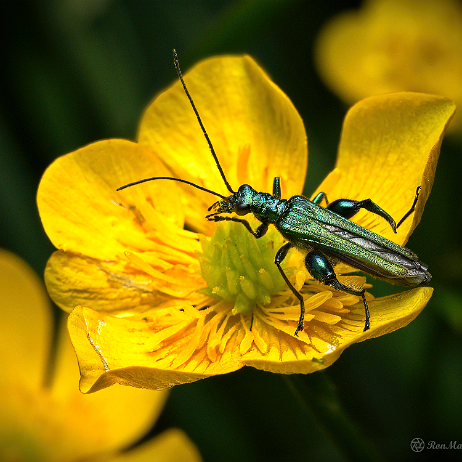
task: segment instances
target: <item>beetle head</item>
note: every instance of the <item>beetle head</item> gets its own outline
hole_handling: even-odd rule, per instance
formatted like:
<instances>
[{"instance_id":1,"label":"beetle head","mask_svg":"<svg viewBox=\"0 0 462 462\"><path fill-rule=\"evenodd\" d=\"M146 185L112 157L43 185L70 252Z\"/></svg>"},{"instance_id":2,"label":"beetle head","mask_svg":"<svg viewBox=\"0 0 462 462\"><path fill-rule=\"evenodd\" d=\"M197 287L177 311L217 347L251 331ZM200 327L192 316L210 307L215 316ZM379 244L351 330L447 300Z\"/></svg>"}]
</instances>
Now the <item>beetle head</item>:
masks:
<instances>
[{"instance_id":1,"label":"beetle head","mask_svg":"<svg viewBox=\"0 0 462 462\"><path fill-rule=\"evenodd\" d=\"M207 210L214 212L211 214L206 216L206 218L225 213L235 213L240 216L242 216L251 213L252 200L256 192L251 186L244 184L239 187L238 191L225 199L216 202Z\"/></svg>"}]
</instances>

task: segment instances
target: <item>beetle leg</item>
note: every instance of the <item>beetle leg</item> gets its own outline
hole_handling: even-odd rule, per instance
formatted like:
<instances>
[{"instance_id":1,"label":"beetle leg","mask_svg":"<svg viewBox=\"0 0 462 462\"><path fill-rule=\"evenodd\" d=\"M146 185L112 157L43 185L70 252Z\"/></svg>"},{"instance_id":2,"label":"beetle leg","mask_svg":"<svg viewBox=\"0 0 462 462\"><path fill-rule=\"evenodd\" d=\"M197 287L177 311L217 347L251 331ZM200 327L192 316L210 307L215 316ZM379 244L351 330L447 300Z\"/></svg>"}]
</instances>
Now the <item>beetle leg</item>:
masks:
<instances>
[{"instance_id":1,"label":"beetle leg","mask_svg":"<svg viewBox=\"0 0 462 462\"><path fill-rule=\"evenodd\" d=\"M269 227L268 223L263 223L257 227L258 228L254 231L247 220L242 219L232 216L211 215L208 221L213 221L217 222L222 221L231 221L243 224L248 231L257 239L265 235Z\"/></svg>"},{"instance_id":2,"label":"beetle leg","mask_svg":"<svg viewBox=\"0 0 462 462\"><path fill-rule=\"evenodd\" d=\"M328 205L327 208L337 214L347 219L352 218L360 209L364 209L385 219L390 225L395 233L397 226L395 221L389 214L370 199L359 201L347 199L337 199Z\"/></svg>"},{"instance_id":3,"label":"beetle leg","mask_svg":"<svg viewBox=\"0 0 462 462\"><path fill-rule=\"evenodd\" d=\"M320 205L323 200L325 200L327 205L329 205L329 204L326 193L324 192L319 192L312 201L314 203L317 205Z\"/></svg>"},{"instance_id":4,"label":"beetle leg","mask_svg":"<svg viewBox=\"0 0 462 462\"><path fill-rule=\"evenodd\" d=\"M359 290L349 287L339 282L332 265L325 254L317 250L313 250L308 253L305 258L305 266L312 277L318 281L335 289L341 291L351 294L361 296L362 298L365 310L365 318L366 316L364 331L367 331L370 327L370 315L365 296L365 289Z\"/></svg>"},{"instance_id":5,"label":"beetle leg","mask_svg":"<svg viewBox=\"0 0 462 462\"><path fill-rule=\"evenodd\" d=\"M298 325L294 335L298 337L298 332L303 331L304 327L304 316L305 310L303 297L291 283L285 274L281 266L282 262L287 255L288 252L293 245L289 242L281 247L278 251L275 257L275 263L280 273L287 285L300 302L300 306L301 310Z\"/></svg>"},{"instance_id":6,"label":"beetle leg","mask_svg":"<svg viewBox=\"0 0 462 462\"><path fill-rule=\"evenodd\" d=\"M278 198L276 199L281 199L281 192L280 177L275 177L273 181L273 194L272 192L273 197Z\"/></svg>"},{"instance_id":7,"label":"beetle leg","mask_svg":"<svg viewBox=\"0 0 462 462\"><path fill-rule=\"evenodd\" d=\"M408 212L405 214L397 224L389 214L370 199L359 201L347 199L338 199L329 204L327 208L337 214L345 218L350 219L362 208L383 218L389 223L395 233L397 229L414 211L420 194L421 186L418 186L416 190L416 194L412 205ZM313 201L314 203L319 204L323 199L327 199L324 193L320 192Z\"/></svg>"},{"instance_id":8,"label":"beetle leg","mask_svg":"<svg viewBox=\"0 0 462 462\"><path fill-rule=\"evenodd\" d=\"M415 209L416 205L417 204L421 188L421 186L418 186L416 190L416 193L414 201L410 209L402 218L398 223L396 227L398 228L411 214Z\"/></svg>"}]
</instances>

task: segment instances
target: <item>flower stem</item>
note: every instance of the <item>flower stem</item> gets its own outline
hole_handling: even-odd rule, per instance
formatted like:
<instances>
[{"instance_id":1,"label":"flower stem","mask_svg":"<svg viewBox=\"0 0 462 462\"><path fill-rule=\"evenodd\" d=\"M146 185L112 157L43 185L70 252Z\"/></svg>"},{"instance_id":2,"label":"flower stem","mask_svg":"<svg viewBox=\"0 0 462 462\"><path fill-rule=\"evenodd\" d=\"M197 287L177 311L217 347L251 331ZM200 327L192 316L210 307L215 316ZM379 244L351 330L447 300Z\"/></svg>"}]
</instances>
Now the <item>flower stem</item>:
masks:
<instances>
[{"instance_id":1,"label":"flower stem","mask_svg":"<svg viewBox=\"0 0 462 462\"><path fill-rule=\"evenodd\" d=\"M333 383L324 371L319 371L314 374L310 374L309 377L296 375L283 375L282 377L287 386L300 404L302 411L315 420L323 431L331 438L346 460L359 461L383 461L384 459L367 440L360 429L353 421L343 408Z\"/></svg>"}]
</instances>

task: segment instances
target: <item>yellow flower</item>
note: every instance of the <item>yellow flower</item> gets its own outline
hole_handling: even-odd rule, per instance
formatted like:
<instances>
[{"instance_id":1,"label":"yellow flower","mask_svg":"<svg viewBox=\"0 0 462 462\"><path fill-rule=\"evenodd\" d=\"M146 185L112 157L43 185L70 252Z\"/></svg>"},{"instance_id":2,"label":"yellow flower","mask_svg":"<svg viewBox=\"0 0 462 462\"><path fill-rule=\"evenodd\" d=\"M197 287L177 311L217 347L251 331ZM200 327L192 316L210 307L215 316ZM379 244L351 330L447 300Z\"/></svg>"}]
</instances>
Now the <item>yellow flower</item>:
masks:
<instances>
[{"instance_id":1,"label":"yellow flower","mask_svg":"<svg viewBox=\"0 0 462 462\"><path fill-rule=\"evenodd\" d=\"M302 264L303 256L294 250L285 268L289 278L304 296L306 307L305 330L294 337L301 305L283 282L272 261L283 240L275 229L256 241L241 224L211 223L203 217L214 198L209 194L173 181L152 181L116 193L121 185L150 176L173 176L195 182L220 194L228 194L179 81L151 103L141 121L137 143L121 140L100 141L57 159L47 170L38 189L38 204L45 230L58 250L48 261L45 280L50 294L60 307L71 312L68 328L80 362L82 392L92 392L116 383L158 389L233 371L247 365L278 373L309 373L331 365L348 345L396 330L413 320L429 300L432 288L420 288L374 300L368 293L372 328L364 333L364 308L361 298L332 290L311 280ZM454 110L454 104L443 98L411 92L367 99L351 109L346 119L337 166L320 187L331 200L342 197L374 200L397 219L410 208L418 184L423 186L416 212L394 235L387 223L369 213L359 213L354 221L403 245L419 221L432 184L444 129ZM283 198L301 193L307 164L307 146L304 125L290 101L249 56L212 58L199 63L184 77L228 179L234 189L246 182L259 191L271 191L274 176L281 176ZM365 277L346 274L342 282L364 287Z\"/></svg>"},{"instance_id":2,"label":"yellow flower","mask_svg":"<svg viewBox=\"0 0 462 462\"><path fill-rule=\"evenodd\" d=\"M2 375L0 377L0 461L40 460L51 461L103 460L108 461L152 461L178 460L197 461L201 460L197 450L191 441L179 429L170 429L153 439L123 454L119 452L134 443L148 431L159 415L168 396L167 392L156 392L120 387L114 387L96 395L83 395L78 389L78 368L64 322L59 331L58 347L55 359L53 379L49 380L46 374L50 365L50 351L52 335L52 311L42 283L31 269L19 258L8 252L0 250L0 306L2 318L0 325Z\"/></svg>"},{"instance_id":3,"label":"yellow flower","mask_svg":"<svg viewBox=\"0 0 462 462\"><path fill-rule=\"evenodd\" d=\"M402 90L423 92L444 95L452 99L457 105L462 104L462 14L461 2L453 0L367 0L361 9L344 13L332 19L321 32L315 51L318 70L328 86L346 102L350 104L370 95ZM460 130L462 123L462 117L457 114L450 128Z\"/></svg>"}]
</instances>

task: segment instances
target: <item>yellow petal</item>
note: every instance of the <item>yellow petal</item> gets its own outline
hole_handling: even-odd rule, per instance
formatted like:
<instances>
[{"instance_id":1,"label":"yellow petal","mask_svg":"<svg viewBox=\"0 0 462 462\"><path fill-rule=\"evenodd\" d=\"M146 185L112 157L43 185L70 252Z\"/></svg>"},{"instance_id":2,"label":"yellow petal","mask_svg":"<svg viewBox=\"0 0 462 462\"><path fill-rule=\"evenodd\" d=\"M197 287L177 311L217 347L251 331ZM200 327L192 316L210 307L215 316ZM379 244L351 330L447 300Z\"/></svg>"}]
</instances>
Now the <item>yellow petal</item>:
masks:
<instances>
[{"instance_id":1,"label":"yellow petal","mask_svg":"<svg viewBox=\"0 0 462 462\"><path fill-rule=\"evenodd\" d=\"M69 316L68 327L72 342L78 356L81 375L80 388L84 393L97 391L117 383L137 387L153 389L166 389L178 384L191 382L214 375L233 371L241 367L238 361L238 350L226 352L222 361L205 368L200 366L201 358L196 356L185 366L180 359L182 352L186 352L191 346L195 348L200 337L184 334L190 323L187 313L183 314L185 321L169 328L161 329L159 335L155 332L161 320L155 318L150 323L147 318L135 320L101 315L87 308L77 307ZM163 350L161 359L154 356L158 350ZM181 312L175 307L174 312L181 316ZM200 335L200 324L197 328Z\"/></svg>"},{"instance_id":2,"label":"yellow petal","mask_svg":"<svg viewBox=\"0 0 462 462\"><path fill-rule=\"evenodd\" d=\"M158 416L167 397L167 393L116 387L93 396L83 395L78 389L79 374L77 362L68 337L64 321L60 330L57 359L53 370L55 379L47 386L37 387L31 390L29 382L25 381L21 382L21 373L10 377L10 384L0 383L1 395L4 399L0 407L0 434L2 438L1 454L10 453L15 454L18 460L29 460L31 454L40 459L50 461L83 460L101 453L121 450L133 443L145 434Z\"/></svg>"},{"instance_id":3,"label":"yellow petal","mask_svg":"<svg viewBox=\"0 0 462 462\"><path fill-rule=\"evenodd\" d=\"M39 186L37 200L40 214L45 230L57 249L82 253L94 258L113 260L129 248L144 250L153 250L152 241L147 237L146 232L155 232L155 226L162 228L163 221L169 222L179 227L183 226L183 219L180 192L173 181L153 181L118 192L115 190L124 184L144 178L148 175L171 175L159 160L145 148L135 143L123 140L108 140L95 143L59 158L47 169Z\"/></svg>"},{"instance_id":4,"label":"yellow petal","mask_svg":"<svg viewBox=\"0 0 462 462\"><path fill-rule=\"evenodd\" d=\"M383 335L406 325L415 318L427 303L432 293L432 288L417 288L399 294L369 301L371 316L371 329L364 334L364 309L362 301L338 313L320 307L306 317L308 323L298 337L293 337L293 327L285 329L286 324L282 322L271 322L256 311L251 332L242 323L227 323L231 315L224 305L204 326L205 313L185 308L183 313L176 308L170 315L180 317L176 324L169 319L162 320L162 314L153 312L153 319L120 319L102 315L85 308L76 308L69 317L69 331L78 356L81 373L80 389L85 392L93 392L117 383L138 387L158 389L194 381L214 375L231 372L245 365L277 373L309 373L327 367L337 359L345 348L354 343L376 336ZM223 325L229 327L225 335Z\"/></svg>"},{"instance_id":5,"label":"yellow petal","mask_svg":"<svg viewBox=\"0 0 462 462\"><path fill-rule=\"evenodd\" d=\"M311 343L305 344L293 337L287 336L283 338L270 330L262 331L269 348L267 354L262 354L258 349L252 349L242 357L242 362L247 365L267 371L287 374L298 373L310 373L327 367L337 360L345 348L353 344L367 339L384 335L407 325L420 313L430 299L433 289L426 287L410 290L386 297L376 299L368 303L371 314L371 329L363 333L364 323L364 308L361 301L349 315L342 315L343 322L330 327L315 326L316 337L311 338Z\"/></svg>"},{"instance_id":6,"label":"yellow petal","mask_svg":"<svg viewBox=\"0 0 462 462\"><path fill-rule=\"evenodd\" d=\"M140 389L116 386L94 395L84 395L78 390L79 378L79 371L76 357L69 338L66 325L66 319L62 321L58 342L59 346L54 378L51 390L54 405L48 409L48 418L67 427L68 431L64 437L54 443L55 435L50 433L50 445L55 445L55 450L61 452L63 460L77 459L100 453L115 451L126 447L135 442L149 430L160 414L167 398L169 392L149 391Z\"/></svg>"},{"instance_id":7,"label":"yellow petal","mask_svg":"<svg viewBox=\"0 0 462 462\"><path fill-rule=\"evenodd\" d=\"M307 162L307 147L306 136L302 120L287 96L273 83L259 66L248 56L238 57L218 57L205 60L199 63L184 75L185 82L196 105L220 162L233 189L237 190L240 184L247 183L259 191L272 192L273 177L278 176L282 177L282 190L284 198L301 193L304 184ZM195 182L219 193L229 195L212 157L193 111L179 81L155 99L143 116L139 131L139 142L157 154L168 166L176 177ZM204 212L214 200L208 195L185 185L183 189L188 199L188 206L185 212L192 224L203 232L209 225L203 220Z\"/></svg>"},{"instance_id":8,"label":"yellow petal","mask_svg":"<svg viewBox=\"0 0 462 462\"><path fill-rule=\"evenodd\" d=\"M339 181L326 192L330 201L342 197L361 200L370 198L391 215L397 223L410 208L414 200L417 187L422 186L415 214L403 223L396 236L386 221L366 211L359 212L352 220L402 245L406 242L409 236L420 220L426 201L430 193L444 131L455 110L454 103L445 98L432 95L402 92L369 97L361 101L350 109L345 119L336 167L336 174L340 174ZM322 184L319 190L329 186Z\"/></svg>"},{"instance_id":9,"label":"yellow petal","mask_svg":"<svg viewBox=\"0 0 462 462\"><path fill-rule=\"evenodd\" d=\"M197 273L193 273L183 268L180 262L186 267L194 257L187 253L175 252L170 248L170 254L158 263L157 270L148 265L147 272L142 268L128 264L128 259L115 262L102 261L62 251L55 252L48 261L45 271L45 278L48 291L54 302L62 309L69 312L78 305L90 306L100 312L120 313L129 311L141 313L155 306L159 307L169 301L171 305L173 300L193 296L193 292L204 285L202 277ZM141 256L147 260L146 253ZM143 261L140 256L136 258Z\"/></svg>"},{"instance_id":10,"label":"yellow petal","mask_svg":"<svg viewBox=\"0 0 462 462\"><path fill-rule=\"evenodd\" d=\"M0 362L2 370L0 377L0 383L5 380L32 389L37 389L44 383L52 330L52 318L51 307L42 282L29 266L17 256L4 250L0 250L0 307L1 311L0 334L2 345L0 352Z\"/></svg>"},{"instance_id":11,"label":"yellow petal","mask_svg":"<svg viewBox=\"0 0 462 462\"><path fill-rule=\"evenodd\" d=\"M395 8L400 9L398 3L388 0L384 2L371 0L367 2L364 9L346 11L330 20L321 31L315 47L315 60L319 72L328 86L345 101L350 104L371 95L403 90L411 90L403 86L404 82L399 81L399 73L391 73L386 69L387 59L387 51L390 55L399 50L399 43L393 43L392 25L400 22L401 17ZM389 44L387 48L387 39L383 41L387 25L390 29ZM405 4L407 0L399 0L400 4ZM393 14L393 20L389 15Z\"/></svg>"},{"instance_id":12,"label":"yellow petal","mask_svg":"<svg viewBox=\"0 0 462 462\"><path fill-rule=\"evenodd\" d=\"M319 36L315 48L315 56L318 69L328 86L349 104L371 95L395 91L414 91L445 95L455 101L458 106L462 101L462 88L460 84L462 76L462 8L458 0L368 0L360 9L343 13L335 17L324 27ZM460 128L462 118L456 114L455 125L451 124L450 129Z\"/></svg>"},{"instance_id":13,"label":"yellow petal","mask_svg":"<svg viewBox=\"0 0 462 462\"><path fill-rule=\"evenodd\" d=\"M165 431L141 445L134 448L129 451L108 460L112 462L200 462L202 458L197 448L194 444L181 429L172 428Z\"/></svg>"}]
</instances>

